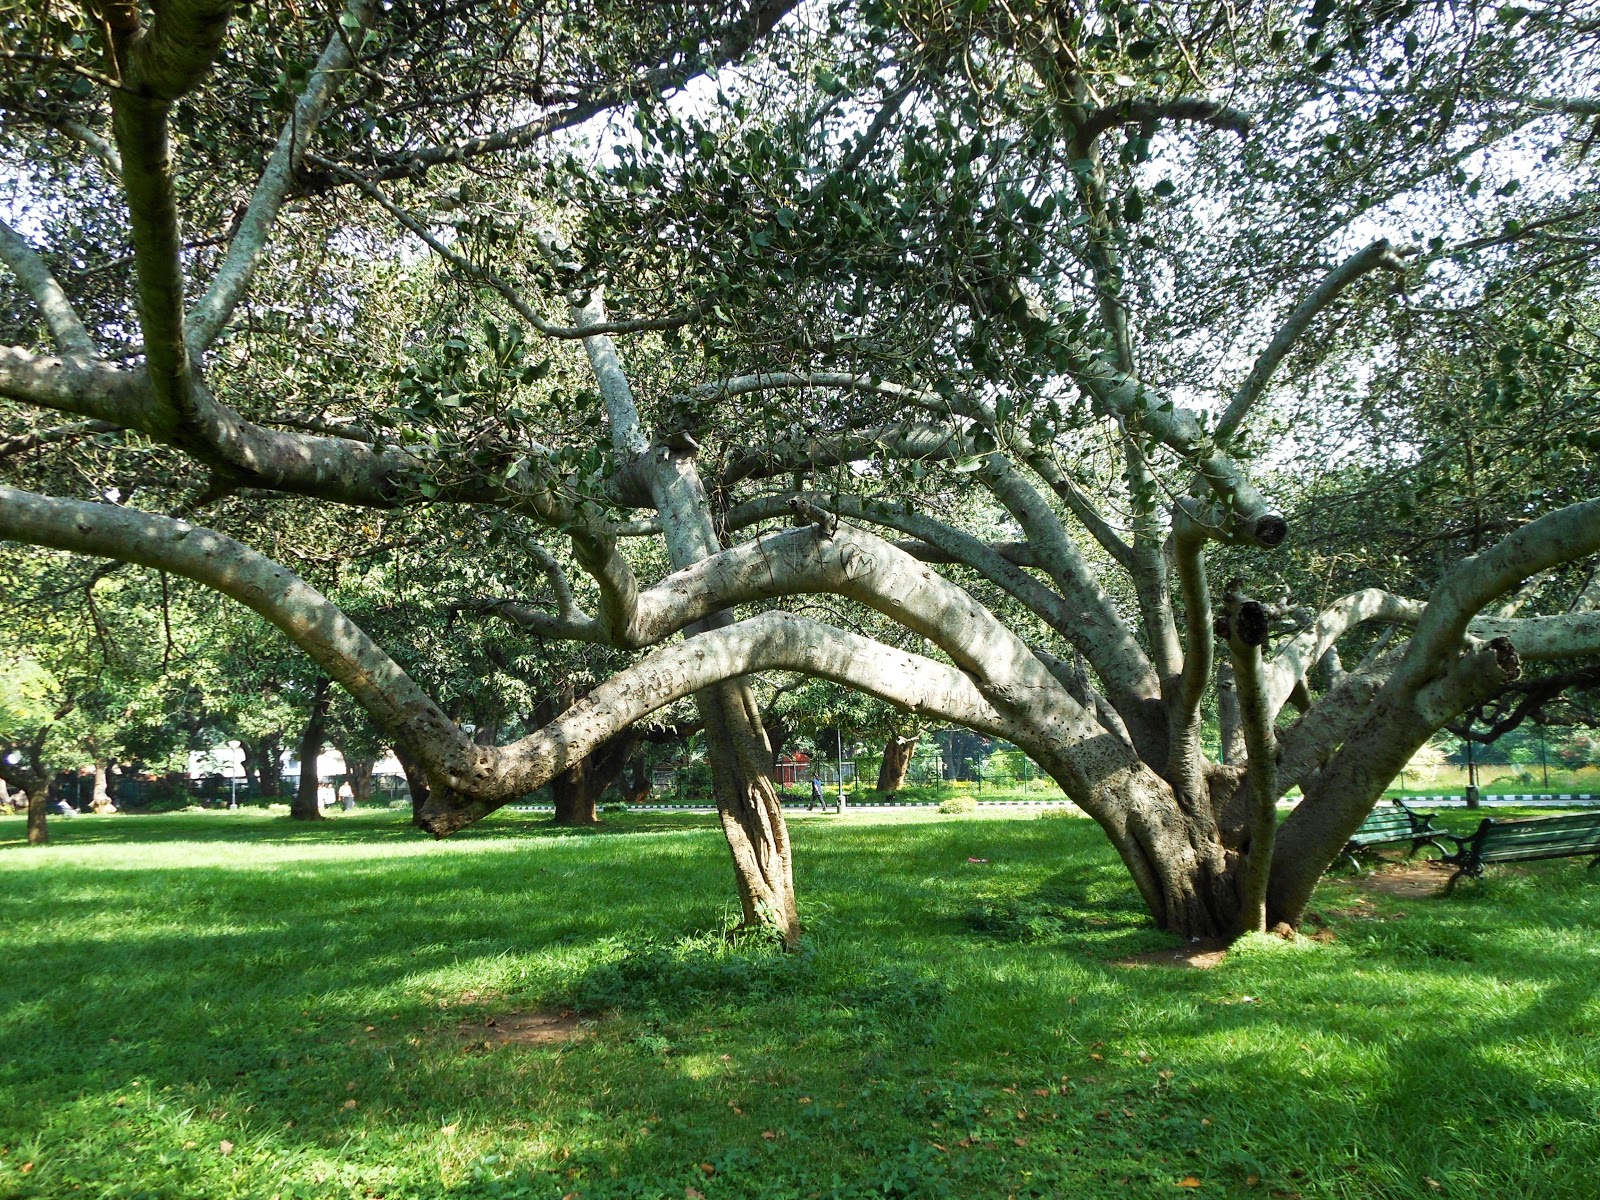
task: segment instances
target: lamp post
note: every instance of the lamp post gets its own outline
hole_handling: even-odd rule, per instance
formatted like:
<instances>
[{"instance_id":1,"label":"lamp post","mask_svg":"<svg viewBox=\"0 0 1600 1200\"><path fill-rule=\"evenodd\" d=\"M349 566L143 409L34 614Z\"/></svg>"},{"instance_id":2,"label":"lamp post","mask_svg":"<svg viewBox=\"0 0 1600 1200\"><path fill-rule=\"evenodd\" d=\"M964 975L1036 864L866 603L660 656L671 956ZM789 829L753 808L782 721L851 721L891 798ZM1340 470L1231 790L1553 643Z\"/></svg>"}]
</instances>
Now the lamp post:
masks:
<instances>
[{"instance_id":1,"label":"lamp post","mask_svg":"<svg viewBox=\"0 0 1600 1200\"><path fill-rule=\"evenodd\" d=\"M836 726L836 740L838 787L838 810L841 815L845 811L846 800L843 776L842 731L842 726Z\"/></svg>"}]
</instances>

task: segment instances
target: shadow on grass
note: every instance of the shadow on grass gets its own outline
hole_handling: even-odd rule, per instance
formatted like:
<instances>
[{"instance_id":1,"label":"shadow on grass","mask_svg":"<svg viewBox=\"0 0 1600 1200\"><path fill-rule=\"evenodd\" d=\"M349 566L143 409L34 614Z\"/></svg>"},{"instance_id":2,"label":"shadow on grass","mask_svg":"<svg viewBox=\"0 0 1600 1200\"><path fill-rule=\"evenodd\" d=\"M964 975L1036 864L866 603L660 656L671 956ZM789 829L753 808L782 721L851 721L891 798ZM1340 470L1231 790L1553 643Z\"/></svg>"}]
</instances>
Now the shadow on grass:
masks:
<instances>
[{"instance_id":1,"label":"shadow on grass","mask_svg":"<svg viewBox=\"0 0 1600 1200\"><path fill-rule=\"evenodd\" d=\"M1431 1196L1425 1176L1465 1194L1580 1196L1594 1157L1593 941L1594 893L1553 872L1444 901L1378 901L1386 921L1337 920L1333 946L1247 946L1214 973L1129 972L1100 962L1153 935L1108 847L1088 822L1014 820L796 826L803 914L814 935L802 957L730 950L714 931L732 912L725 849L710 817L636 815L576 836L519 813L481 830L479 844L361 860L343 852L364 841L379 850L416 836L403 819L342 818L285 838L273 822L206 824L233 814L177 814L161 837L60 844L44 868L0 872L0 926L8 969L0 979L2 1142L38 1156L30 1195L64 1195L99 1171L122 1182L97 1195L247 1193L596 1198L670 1194L893 1196L1165 1193L1184 1170L1243 1195L1249 1175L1305 1196ZM564 1004L618 1014L574 1046L470 1053L454 1030L481 1014ZM1033 937L974 930L968 916L985 905L1014 917L1035 905L1055 923ZM213 845L241 840L295 852L257 863ZM181 1148L237 1143L227 1162ZM1057 1110L1048 1126L1018 1110Z\"/></svg>"},{"instance_id":2,"label":"shadow on grass","mask_svg":"<svg viewBox=\"0 0 1600 1200\"><path fill-rule=\"evenodd\" d=\"M285 815L244 807L236 811L218 810L154 814L83 815L71 818L53 817L49 824L50 845L63 848L97 845L132 845L162 842L207 843L253 843L267 845L365 845L389 842L428 842L432 837L411 825L409 811L387 810L332 815L320 821L297 821ZM513 837L580 838L709 828L716 819L708 814L615 814L596 826L558 827L548 815L500 812L450 837L453 842ZM26 848L25 818L0 816L0 850Z\"/></svg>"}]
</instances>

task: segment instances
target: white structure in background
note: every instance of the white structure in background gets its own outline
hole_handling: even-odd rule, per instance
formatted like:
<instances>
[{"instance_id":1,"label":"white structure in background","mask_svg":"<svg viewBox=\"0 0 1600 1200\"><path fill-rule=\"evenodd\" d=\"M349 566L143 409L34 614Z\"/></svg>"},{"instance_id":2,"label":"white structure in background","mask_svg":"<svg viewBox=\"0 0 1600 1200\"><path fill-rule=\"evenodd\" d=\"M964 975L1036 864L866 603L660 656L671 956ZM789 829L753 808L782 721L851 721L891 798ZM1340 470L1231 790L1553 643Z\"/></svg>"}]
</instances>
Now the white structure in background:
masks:
<instances>
[{"instance_id":1,"label":"white structure in background","mask_svg":"<svg viewBox=\"0 0 1600 1200\"><path fill-rule=\"evenodd\" d=\"M217 774L229 779L245 779L243 751L235 744L229 743L204 751L189 753L187 774L192 779L199 779ZM330 750L318 755L317 769L318 779L327 779L344 774L346 770L345 760L337 751ZM393 755L387 755L375 764L373 775L403 775L403 767ZM300 769L298 757L292 751L285 751L281 757L283 779L298 780Z\"/></svg>"}]
</instances>

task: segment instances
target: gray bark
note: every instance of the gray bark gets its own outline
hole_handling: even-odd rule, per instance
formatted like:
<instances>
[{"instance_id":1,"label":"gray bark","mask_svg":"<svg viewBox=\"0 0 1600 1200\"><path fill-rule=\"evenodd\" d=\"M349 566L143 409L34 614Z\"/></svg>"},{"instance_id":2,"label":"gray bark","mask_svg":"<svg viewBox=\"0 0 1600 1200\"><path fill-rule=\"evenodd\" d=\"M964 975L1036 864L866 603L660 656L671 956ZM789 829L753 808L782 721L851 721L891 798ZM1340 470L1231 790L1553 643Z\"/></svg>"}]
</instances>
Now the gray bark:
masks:
<instances>
[{"instance_id":1,"label":"gray bark","mask_svg":"<svg viewBox=\"0 0 1600 1200\"><path fill-rule=\"evenodd\" d=\"M886 742L877 782L876 789L882 795L894 795L904 785L919 738L913 737L907 738L896 735L890 737Z\"/></svg>"},{"instance_id":2,"label":"gray bark","mask_svg":"<svg viewBox=\"0 0 1600 1200\"><path fill-rule=\"evenodd\" d=\"M319 803L318 759L325 744L328 710L331 698L329 691L331 680L319 677L314 687L312 701L299 746L300 773L297 791L291 805L290 816L295 819L312 821L322 819L323 815Z\"/></svg>"},{"instance_id":3,"label":"gray bark","mask_svg":"<svg viewBox=\"0 0 1600 1200\"><path fill-rule=\"evenodd\" d=\"M745 927L773 927L787 945L796 945L800 932L789 837L777 789L771 775L772 756L751 682L736 677L721 681L694 696L696 708L704 728L719 816L728 842ZM659 513L670 562L680 571L721 551L707 499L691 454L648 444L631 391L609 336L594 335L583 341L608 411L614 448L641 471L653 505ZM600 325L607 318L598 291L572 307L575 325ZM686 637L730 624L733 618L719 607L686 629ZM604 581L604 571L590 571Z\"/></svg>"}]
</instances>

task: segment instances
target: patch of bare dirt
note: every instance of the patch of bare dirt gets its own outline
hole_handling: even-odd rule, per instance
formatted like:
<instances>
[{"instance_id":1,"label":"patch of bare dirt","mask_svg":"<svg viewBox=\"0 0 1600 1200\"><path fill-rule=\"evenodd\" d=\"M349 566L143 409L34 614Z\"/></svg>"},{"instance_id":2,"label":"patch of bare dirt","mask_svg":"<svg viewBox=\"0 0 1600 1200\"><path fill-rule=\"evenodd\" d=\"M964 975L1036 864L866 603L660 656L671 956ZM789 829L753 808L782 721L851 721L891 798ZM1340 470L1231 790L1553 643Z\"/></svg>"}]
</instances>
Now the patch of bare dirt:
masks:
<instances>
[{"instance_id":1,"label":"patch of bare dirt","mask_svg":"<svg viewBox=\"0 0 1600 1200\"><path fill-rule=\"evenodd\" d=\"M1196 939L1178 947L1146 952L1113 961L1112 965L1126 967L1160 967L1203 970L1214 968L1220 964L1230 943L1224 939Z\"/></svg>"},{"instance_id":2,"label":"patch of bare dirt","mask_svg":"<svg viewBox=\"0 0 1600 1200\"><path fill-rule=\"evenodd\" d=\"M555 1013L539 1012L497 1014L461 1023L457 1033L467 1044L468 1049L490 1050L507 1045L540 1046L564 1044L586 1037L594 1025L593 1020L568 1011Z\"/></svg>"},{"instance_id":3,"label":"patch of bare dirt","mask_svg":"<svg viewBox=\"0 0 1600 1200\"><path fill-rule=\"evenodd\" d=\"M1351 881L1356 886L1384 894L1408 899L1437 896L1446 885L1453 868L1429 862L1413 862L1377 870Z\"/></svg>"}]
</instances>

